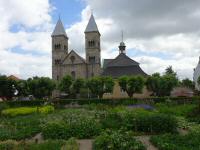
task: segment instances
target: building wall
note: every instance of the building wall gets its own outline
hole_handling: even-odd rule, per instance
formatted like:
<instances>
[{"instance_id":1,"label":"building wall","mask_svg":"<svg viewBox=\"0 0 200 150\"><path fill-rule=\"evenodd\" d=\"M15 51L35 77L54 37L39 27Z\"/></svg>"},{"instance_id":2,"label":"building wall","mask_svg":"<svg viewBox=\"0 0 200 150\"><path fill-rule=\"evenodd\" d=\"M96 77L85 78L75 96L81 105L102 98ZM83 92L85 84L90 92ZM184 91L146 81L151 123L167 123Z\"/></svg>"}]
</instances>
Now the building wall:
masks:
<instances>
[{"instance_id":1,"label":"building wall","mask_svg":"<svg viewBox=\"0 0 200 150\"><path fill-rule=\"evenodd\" d=\"M200 86L198 84L198 78L200 75L200 63L198 63L198 64L194 71L193 78L195 85L195 89L200 90Z\"/></svg>"},{"instance_id":2,"label":"building wall","mask_svg":"<svg viewBox=\"0 0 200 150\"><path fill-rule=\"evenodd\" d=\"M122 91L117 81L115 81L114 90L113 88L113 93L105 93L103 96L104 99L110 98L111 99L125 98L129 98L128 94L126 92ZM143 92L140 94L134 94L133 97L136 98L142 98L149 97L151 95L151 91L150 93L146 88L147 87L144 87Z\"/></svg>"},{"instance_id":3,"label":"building wall","mask_svg":"<svg viewBox=\"0 0 200 150\"><path fill-rule=\"evenodd\" d=\"M60 64L67 55L68 53L68 38L64 36L53 36L52 39L52 79L55 80L59 80L61 75L61 66ZM60 48L55 48L55 45L57 45L60 44ZM59 59L60 63L56 62L57 59L58 61Z\"/></svg>"},{"instance_id":4,"label":"building wall","mask_svg":"<svg viewBox=\"0 0 200 150\"><path fill-rule=\"evenodd\" d=\"M99 76L101 72L101 54L100 33L98 32L88 32L90 33L85 33L85 44L86 58L86 62L88 65L88 78L92 77L93 76ZM90 63L89 58L90 57L95 57L95 62L92 64ZM93 41L95 42L94 46L90 46L89 43L89 41Z\"/></svg>"},{"instance_id":5,"label":"building wall","mask_svg":"<svg viewBox=\"0 0 200 150\"><path fill-rule=\"evenodd\" d=\"M74 71L76 75L75 74L75 78L81 78L86 79L87 77L87 68L86 64L82 63L83 64L77 64L73 65L71 64L67 65L63 65L62 68L61 76L64 77L66 75L71 75L71 72Z\"/></svg>"}]
</instances>

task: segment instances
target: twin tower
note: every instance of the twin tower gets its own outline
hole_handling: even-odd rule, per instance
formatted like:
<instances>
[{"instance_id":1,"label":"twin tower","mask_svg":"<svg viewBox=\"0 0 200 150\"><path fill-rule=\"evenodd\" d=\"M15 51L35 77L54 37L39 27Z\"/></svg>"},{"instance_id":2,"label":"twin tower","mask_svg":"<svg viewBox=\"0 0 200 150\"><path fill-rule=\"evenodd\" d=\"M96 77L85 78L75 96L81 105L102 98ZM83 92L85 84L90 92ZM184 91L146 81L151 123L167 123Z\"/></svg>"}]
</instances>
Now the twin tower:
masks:
<instances>
[{"instance_id":1,"label":"twin tower","mask_svg":"<svg viewBox=\"0 0 200 150\"><path fill-rule=\"evenodd\" d=\"M84 79L100 75L102 71L101 70L101 48L100 37L101 35L99 31L93 15L91 15L87 26L85 30L85 48L86 58L83 58L73 50L69 51L68 46L68 39L69 39L65 31L64 27L60 18L59 19L53 32L51 38L52 36L52 77L53 79L58 81L64 77L66 75L70 75L74 78L84 78Z\"/></svg>"}]
</instances>

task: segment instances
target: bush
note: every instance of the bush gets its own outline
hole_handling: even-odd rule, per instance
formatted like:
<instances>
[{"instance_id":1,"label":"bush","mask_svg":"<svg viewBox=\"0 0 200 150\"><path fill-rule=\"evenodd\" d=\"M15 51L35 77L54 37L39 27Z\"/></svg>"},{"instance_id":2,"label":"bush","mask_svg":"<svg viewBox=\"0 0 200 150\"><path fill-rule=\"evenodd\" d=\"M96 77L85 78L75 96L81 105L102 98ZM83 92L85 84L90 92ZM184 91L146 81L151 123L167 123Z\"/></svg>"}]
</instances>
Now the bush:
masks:
<instances>
[{"instance_id":1,"label":"bush","mask_svg":"<svg viewBox=\"0 0 200 150\"><path fill-rule=\"evenodd\" d=\"M161 133L172 132L176 132L177 125L177 121L175 117L168 115L157 113L150 112L139 109L138 110L130 111L125 111L120 113L118 112L109 112L102 116L101 117L100 122L105 129L115 129L124 128L127 130L131 130L143 132L152 133Z\"/></svg>"},{"instance_id":2,"label":"bush","mask_svg":"<svg viewBox=\"0 0 200 150\"><path fill-rule=\"evenodd\" d=\"M6 119L2 119L1 121L0 132L0 141L4 141L10 139L17 140L26 139L24 138L29 138L40 132L41 132L40 121L41 118L43 118L39 115L31 115L27 116L21 116L13 118Z\"/></svg>"},{"instance_id":3,"label":"bush","mask_svg":"<svg viewBox=\"0 0 200 150\"><path fill-rule=\"evenodd\" d=\"M39 112L40 113L45 114L50 113L54 111L54 107L52 106L45 106L43 107L26 107L12 108L6 109L1 112L2 115L7 116L14 117L20 115L26 115Z\"/></svg>"},{"instance_id":4,"label":"bush","mask_svg":"<svg viewBox=\"0 0 200 150\"><path fill-rule=\"evenodd\" d=\"M28 143L20 142L18 143L14 141L9 141L1 142L0 145L0 150L60 150L62 147L66 142L62 140L57 140L51 141L53 140L49 140L38 144L34 143Z\"/></svg>"},{"instance_id":5,"label":"bush","mask_svg":"<svg viewBox=\"0 0 200 150\"><path fill-rule=\"evenodd\" d=\"M38 110L35 108L25 107L21 107L19 108L14 108L6 109L1 112L2 115L13 117L19 115L26 115L31 114L36 112Z\"/></svg>"},{"instance_id":6,"label":"bush","mask_svg":"<svg viewBox=\"0 0 200 150\"><path fill-rule=\"evenodd\" d=\"M199 150L200 146L200 134L195 133L191 133L189 134L184 136L178 135L169 134L154 136L151 137L150 141L160 149L165 150Z\"/></svg>"},{"instance_id":7,"label":"bush","mask_svg":"<svg viewBox=\"0 0 200 150\"><path fill-rule=\"evenodd\" d=\"M107 150L105 149L114 150L144 150L146 149L142 144L141 142L137 141L136 140L131 133L127 132L117 131L107 131L105 132L104 132L99 136L96 138L93 144L93 149L96 150Z\"/></svg>"},{"instance_id":8,"label":"bush","mask_svg":"<svg viewBox=\"0 0 200 150\"><path fill-rule=\"evenodd\" d=\"M62 148L61 150L79 150L79 146L75 138L70 138Z\"/></svg>"},{"instance_id":9,"label":"bush","mask_svg":"<svg viewBox=\"0 0 200 150\"><path fill-rule=\"evenodd\" d=\"M89 118L83 118L79 117L81 118L74 118L74 120L62 122L51 122L44 125L43 128L42 133L45 139L68 139L72 137L75 137L80 139L85 138L91 138L94 136L99 135L99 134L101 131L101 127L99 123L93 119Z\"/></svg>"}]
</instances>

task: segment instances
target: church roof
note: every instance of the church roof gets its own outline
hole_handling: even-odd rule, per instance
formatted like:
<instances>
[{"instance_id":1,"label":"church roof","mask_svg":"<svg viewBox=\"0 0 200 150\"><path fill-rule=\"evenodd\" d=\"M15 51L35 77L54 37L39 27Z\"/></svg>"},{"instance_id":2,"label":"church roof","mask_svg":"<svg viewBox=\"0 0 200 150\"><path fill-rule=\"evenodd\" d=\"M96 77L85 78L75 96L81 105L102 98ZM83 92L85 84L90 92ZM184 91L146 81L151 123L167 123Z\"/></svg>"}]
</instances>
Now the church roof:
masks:
<instances>
[{"instance_id":1,"label":"church roof","mask_svg":"<svg viewBox=\"0 0 200 150\"><path fill-rule=\"evenodd\" d=\"M128 76L137 75L147 76L147 74L141 69L139 65L134 65L136 66L128 66L118 67L120 66L116 67L118 66L114 67L109 67L105 68L102 74L104 76L111 76L115 78L116 78L126 75Z\"/></svg>"},{"instance_id":2,"label":"church roof","mask_svg":"<svg viewBox=\"0 0 200 150\"><path fill-rule=\"evenodd\" d=\"M53 36L63 35L67 37L67 35L65 31L64 27L60 18L59 19L53 32L52 35Z\"/></svg>"},{"instance_id":3,"label":"church roof","mask_svg":"<svg viewBox=\"0 0 200 150\"><path fill-rule=\"evenodd\" d=\"M105 76L111 76L115 78L125 75L138 75L147 76L147 74L140 68L139 63L135 61L130 58L125 54L124 53L120 53L115 59L108 59L105 61L104 59L104 64L103 68L104 68L102 75Z\"/></svg>"},{"instance_id":4,"label":"church roof","mask_svg":"<svg viewBox=\"0 0 200 150\"><path fill-rule=\"evenodd\" d=\"M107 66L108 67L119 66L117 67L122 66L132 66L139 65L139 63L135 61L130 58L124 53L120 53L117 57L108 63Z\"/></svg>"},{"instance_id":5,"label":"church roof","mask_svg":"<svg viewBox=\"0 0 200 150\"><path fill-rule=\"evenodd\" d=\"M96 31L99 32L96 22L94 18L93 14L92 14L87 25L85 32L92 32Z\"/></svg>"}]
</instances>

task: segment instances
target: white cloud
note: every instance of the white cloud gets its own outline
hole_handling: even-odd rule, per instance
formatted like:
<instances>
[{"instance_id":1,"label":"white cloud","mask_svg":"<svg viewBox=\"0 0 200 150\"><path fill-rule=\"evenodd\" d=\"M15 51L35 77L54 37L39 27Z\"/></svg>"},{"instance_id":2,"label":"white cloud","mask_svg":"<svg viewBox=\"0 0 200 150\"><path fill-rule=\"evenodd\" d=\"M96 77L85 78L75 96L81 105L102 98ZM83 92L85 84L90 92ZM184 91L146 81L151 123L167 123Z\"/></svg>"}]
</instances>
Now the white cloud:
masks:
<instances>
[{"instance_id":1,"label":"white cloud","mask_svg":"<svg viewBox=\"0 0 200 150\"><path fill-rule=\"evenodd\" d=\"M200 52L200 30L199 26L200 22L200 17L199 0L194 0L192 4L189 0L170 0L166 1L154 0L139 0L141 1L133 0L103 0L99 1L89 0L84 0L88 6L82 12L82 17L80 22L76 22L66 29L69 39L70 49L74 49L84 57L85 51L84 42L84 31L89 19L93 7L94 13L101 35L102 58L115 58L118 54L118 45L121 39L120 35L123 28L128 51L136 49L140 51L142 55L130 56L137 61L140 62L141 66L147 73L151 74L155 72L163 72L167 66L172 65L177 72L180 78L188 77L192 78L193 69L198 61L198 56ZM1 15L0 20L1 24L0 29L0 43L0 74L17 74L21 77L26 78L35 75L40 75L51 76L51 40L50 35L53 28L50 12L54 9L48 0L0 0L0 11ZM22 49L26 54L17 54L11 50L16 47ZM15 32L10 31L13 27L17 27L19 31ZM162 54L170 57L163 59ZM158 53L157 57L152 55ZM39 55L32 55L36 53Z\"/></svg>"},{"instance_id":2,"label":"white cloud","mask_svg":"<svg viewBox=\"0 0 200 150\"><path fill-rule=\"evenodd\" d=\"M52 30L52 22L50 12L52 11L53 7L50 5L49 0L14 0L0 0L0 15L1 13L0 22L1 22L0 29L0 64L0 74L6 74L8 75L13 74L17 75L21 78L26 78L37 75L40 76L51 76L51 63L50 58L51 47L50 34Z\"/></svg>"},{"instance_id":3,"label":"white cloud","mask_svg":"<svg viewBox=\"0 0 200 150\"><path fill-rule=\"evenodd\" d=\"M165 68L171 64L181 79L182 78L188 77L192 79L193 73L193 69L197 64L200 51L200 30L199 26L200 22L200 8L199 10L200 1L194 0L192 4L189 0L178 1L180 0L171 0L167 1L153 0L148 1L144 0L139 1L135 0L124 0L123 2L120 0L100 0L102 1L85 0L88 6L82 13L82 21L75 24L68 31L72 29L76 34L74 35L81 35L79 41L84 40L83 29L85 26L85 20L88 20L88 14L90 14L89 8L93 8L96 20L100 31L102 35L102 58L114 58L118 53L118 45L120 41L120 33L122 29L124 30L125 40L128 50L129 51L135 49L140 51L142 55L133 57L132 58L140 62L141 66L147 73L151 74L155 72L164 72ZM84 44L83 41L81 45L76 42L77 36L70 36L69 32L69 38L71 38L71 46L74 40L76 47L82 53L84 52L83 48ZM159 53L159 55L153 56L155 53ZM165 55L169 57L164 58Z\"/></svg>"}]
</instances>

